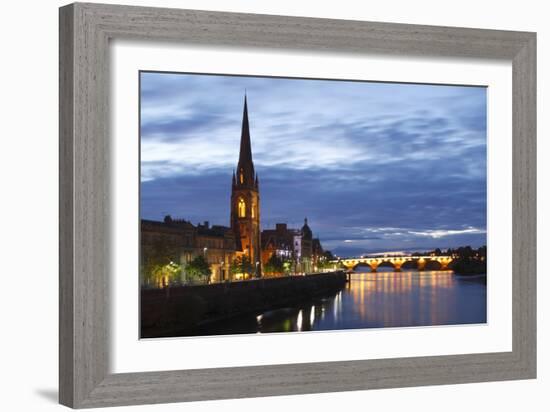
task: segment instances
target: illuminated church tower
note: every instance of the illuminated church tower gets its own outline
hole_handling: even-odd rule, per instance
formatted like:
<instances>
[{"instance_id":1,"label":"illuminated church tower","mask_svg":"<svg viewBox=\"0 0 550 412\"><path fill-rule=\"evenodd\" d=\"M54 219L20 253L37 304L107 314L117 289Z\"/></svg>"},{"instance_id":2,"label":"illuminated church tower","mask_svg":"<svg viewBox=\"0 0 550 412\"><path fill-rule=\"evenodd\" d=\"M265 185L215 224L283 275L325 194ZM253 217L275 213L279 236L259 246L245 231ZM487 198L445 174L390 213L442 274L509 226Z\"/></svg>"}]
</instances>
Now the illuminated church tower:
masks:
<instances>
[{"instance_id":1,"label":"illuminated church tower","mask_svg":"<svg viewBox=\"0 0 550 412\"><path fill-rule=\"evenodd\" d=\"M237 169L233 174L231 201L231 227L235 235L237 242L237 247L241 250L243 254L249 258L254 269L253 271L256 277L261 277L260 209L260 202L258 177L254 170L254 165L252 159L251 145L249 127L246 95L245 94L240 147L240 151Z\"/></svg>"}]
</instances>

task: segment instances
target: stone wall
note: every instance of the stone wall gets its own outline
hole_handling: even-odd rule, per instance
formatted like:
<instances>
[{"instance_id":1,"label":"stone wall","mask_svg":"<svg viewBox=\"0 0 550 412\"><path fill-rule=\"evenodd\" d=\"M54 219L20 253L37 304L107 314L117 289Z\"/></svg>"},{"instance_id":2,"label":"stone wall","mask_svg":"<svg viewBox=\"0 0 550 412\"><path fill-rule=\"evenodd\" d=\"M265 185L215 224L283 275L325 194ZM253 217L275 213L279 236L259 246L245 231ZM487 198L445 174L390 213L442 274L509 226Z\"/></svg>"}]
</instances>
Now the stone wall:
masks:
<instances>
[{"instance_id":1,"label":"stone wall","mask_svg":"<svg viewBox=\"0 0 550 412\"><path fill-rule=\"evenodd\" d=\"M341 271L328 273L254 280L206 285L184 286L161 289L142 289L141 294L141 338L152 337L177 336L177 331L186 330L192 330L201 323L237 316L242 314L259 313L273 309L307 301L315 297L335 292L345 286L346 274Z\"/></svg>"}]
</instances>

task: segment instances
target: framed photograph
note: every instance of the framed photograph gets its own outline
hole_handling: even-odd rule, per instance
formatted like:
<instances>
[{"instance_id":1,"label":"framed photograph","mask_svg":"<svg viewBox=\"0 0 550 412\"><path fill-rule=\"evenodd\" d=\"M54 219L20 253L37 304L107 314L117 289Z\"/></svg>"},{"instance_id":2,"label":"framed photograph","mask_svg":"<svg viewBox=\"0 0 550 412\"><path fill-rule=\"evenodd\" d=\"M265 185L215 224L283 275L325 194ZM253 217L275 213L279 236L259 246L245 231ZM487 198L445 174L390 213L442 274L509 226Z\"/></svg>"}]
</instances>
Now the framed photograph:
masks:
<instances>
[{"instance_id":1,"label":"framed photograph","mask_svg":"<svg viewBox=\"0 0 550 412\"><path fill-rule=\"evenodd\" d=\"M60 8L60 403L76 408L218 399L534 378L536 374L536 150L536 35L532 33L77 3Z\"/></svg>"}]
</instances>

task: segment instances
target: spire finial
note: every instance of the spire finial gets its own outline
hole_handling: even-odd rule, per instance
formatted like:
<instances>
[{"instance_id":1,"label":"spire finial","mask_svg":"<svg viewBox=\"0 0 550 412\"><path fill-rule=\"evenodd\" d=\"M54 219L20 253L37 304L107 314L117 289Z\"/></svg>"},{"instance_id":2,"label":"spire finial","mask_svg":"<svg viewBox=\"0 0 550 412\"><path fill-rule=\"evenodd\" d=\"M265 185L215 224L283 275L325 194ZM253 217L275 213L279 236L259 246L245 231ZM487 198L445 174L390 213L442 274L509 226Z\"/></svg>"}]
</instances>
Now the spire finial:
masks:
<instances>
[{"instance_id":1,"label":"spire finial","mask_svg":"<svg viewBox=\"0 0 550 412\"><path fill-rule=\"evenodd\" d=\"M247 103L246 89L245 91L243 113L241 136L239 159L237 167L239 176L239 181L247 186L254 186L254 179L255 175L251 149L249 125Z\"/></svg>"}]
</instances>

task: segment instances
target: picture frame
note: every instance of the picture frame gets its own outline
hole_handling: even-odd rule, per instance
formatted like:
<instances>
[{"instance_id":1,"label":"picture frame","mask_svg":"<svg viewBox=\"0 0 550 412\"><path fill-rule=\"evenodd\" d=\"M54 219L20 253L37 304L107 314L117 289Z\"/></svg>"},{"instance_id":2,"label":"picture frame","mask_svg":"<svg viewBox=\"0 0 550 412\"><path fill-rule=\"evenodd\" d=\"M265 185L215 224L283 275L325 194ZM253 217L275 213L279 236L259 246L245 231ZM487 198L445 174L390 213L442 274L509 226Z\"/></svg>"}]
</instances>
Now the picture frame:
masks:
<instances>
[{"instance_id":1,"label":"picture frame","mask_svg":"<svg viewBox=\"0 0 550 412\"><path fill-rule=\"evenodd\" d=\"M96 4L76 3L59 8L60 94L60 181L59 400L66 406L77 408L254 397L535 378L536 374L536 33L369 22ZM486 58L506 60L512 64L513 201L512 312L513 324L512 351L506 352L347 361L110 374L109 319L109 179L110 153L109 132L109 42L113 39L124 39L276 49L291 49L297 52L324 51L463 58Z\"/></svg>"}]
</instances>

